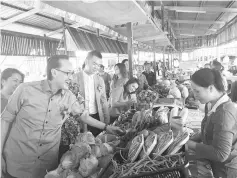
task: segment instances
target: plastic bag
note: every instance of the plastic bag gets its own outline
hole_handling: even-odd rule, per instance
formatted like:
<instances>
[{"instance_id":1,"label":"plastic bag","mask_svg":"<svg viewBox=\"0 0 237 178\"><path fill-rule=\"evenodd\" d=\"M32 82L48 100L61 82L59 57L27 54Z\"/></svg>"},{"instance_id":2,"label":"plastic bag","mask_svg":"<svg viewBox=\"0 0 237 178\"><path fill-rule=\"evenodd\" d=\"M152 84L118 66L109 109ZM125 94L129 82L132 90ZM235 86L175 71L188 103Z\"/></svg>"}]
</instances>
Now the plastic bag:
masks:
<instances>
[{"instance_id":1,"label":"plastic bag","mask_svg":"<svg viewBox=\"0 0 237 178\"><path fill-rule=\"evenodd\" d=\"M203 159L201 160L197 160L196 164L197 168L197 178L214 178L211 166L208 160Z\"/></svg>"},{"instance_id":2,"label":"plastic bag","mask_svg":"<svg viewBox=\"0 0 237 178\"><path fill-rule=\"evenodd\" d=\"M169 122L168 119L169 108L167 107L162 107L164 106L160 107L156 112L155 115L155 119L157 119L160 125L163 124L165 124Z\"/></svg>"}]
</instances>

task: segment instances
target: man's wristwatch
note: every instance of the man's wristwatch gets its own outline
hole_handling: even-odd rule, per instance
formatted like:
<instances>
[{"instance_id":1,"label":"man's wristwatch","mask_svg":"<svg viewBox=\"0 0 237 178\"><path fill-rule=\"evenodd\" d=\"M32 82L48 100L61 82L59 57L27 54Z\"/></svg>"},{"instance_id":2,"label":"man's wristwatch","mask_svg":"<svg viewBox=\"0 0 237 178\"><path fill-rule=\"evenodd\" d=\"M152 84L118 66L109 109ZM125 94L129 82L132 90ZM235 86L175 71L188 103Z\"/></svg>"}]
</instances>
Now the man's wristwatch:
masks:
<instances>
[{"instance_id":1,"label":"man's wristwatch","mask_svg":"<svg viewBox=\"0 0 237 178\"><path fill-rule=\"evenodd\" d=\"M109 125L105 124L104 131L108 130L107 129L107 126Z\"/></svg>"}]
</instances>

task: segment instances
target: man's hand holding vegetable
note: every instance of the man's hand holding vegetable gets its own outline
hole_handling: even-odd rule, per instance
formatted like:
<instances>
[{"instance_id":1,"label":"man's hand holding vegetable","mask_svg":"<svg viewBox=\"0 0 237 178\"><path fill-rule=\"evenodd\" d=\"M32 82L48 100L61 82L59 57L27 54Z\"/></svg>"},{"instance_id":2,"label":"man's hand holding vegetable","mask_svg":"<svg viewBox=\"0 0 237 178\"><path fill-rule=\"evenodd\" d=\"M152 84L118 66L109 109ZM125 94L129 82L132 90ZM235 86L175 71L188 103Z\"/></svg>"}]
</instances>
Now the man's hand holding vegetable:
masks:
<instances>
[{"instance_id":1,"label":"man's hand holding vegetable","mask_svg":"<svg viewBox=\"0 0 237 178\"><path fill-rule=\"evenodd\" d=\"M73 115L82 115L80 117L81 121L93 127L98 128L102 130L104 130L108 132L109 133L117 135L118 134L123 134L123 129L122 131L119 127L108 125L95 119L90 116L88 110L85 109L83 113L81 114L81 112L78 106L78 104L80 103L76 102L73 104L72 111Z\"/></svg>"}]
</instances>

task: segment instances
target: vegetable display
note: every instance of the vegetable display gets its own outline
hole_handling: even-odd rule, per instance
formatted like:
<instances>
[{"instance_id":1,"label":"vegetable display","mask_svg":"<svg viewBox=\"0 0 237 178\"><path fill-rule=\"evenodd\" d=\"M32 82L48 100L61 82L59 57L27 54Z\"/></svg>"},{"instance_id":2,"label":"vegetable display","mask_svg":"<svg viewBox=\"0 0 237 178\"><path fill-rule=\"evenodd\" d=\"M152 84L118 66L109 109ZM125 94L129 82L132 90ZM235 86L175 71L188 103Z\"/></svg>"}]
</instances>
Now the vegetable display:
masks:
<instances>
[{"instance_id":1,"label":"vegetable display","mask_svg":"<svg viewBox=\"0 0 237 178\"><path fill-rule=\"evenodd\" d=\"M70 149L65 153L64 154L61 159L58 168L52 171L48 172L45 176L45 178L90 178L96 178L100 170L101 165L104 164L104 165L109 163L112 157L108 157L109 155L115 151L115 149L112 142L103 143L99 138L94 138L94 137L91 132L87 132L85 133L81 133L77 136L75 144L70 145Z\"/></svg>"},{"instance_id":2,"label":"vegetable display","mask_svg":"<svg viewBox=\"0 0 237 178\"><path fill-rule=\"evenodd\" d=\"M124 164L120 164L118 163L114 160L112 161L114 169L113 170L113 174L108 178L115 178L128 176L151 172L158 171L165 168L177 167L183 165L185 161L184 154L182 153L178 153L180 154L161 156L157 156L156 158L152 159L148 157L146 157L142 159L137 162L130 163L130 162Z\"/></svg>"},{"instance_id":3,"label":"vegetable display","mask_svg":"<svg viewBox=\"0 0 237 178\"><path fill-rule=\"evenodd\" d=\"M186 131L188 130L180 131L176 134L173 130L176 131L177 121L171 122L169 120L179 116L182 119L179 122L184 125L186 122L188 114L188 109L184 108L181 110L177 107L172 108L171 111L168 107L162 106L156 111L150 109L138 111L133 110L133 114L124 114L114 123L118 126L123 125L129 126L126 129L126 135L119 137L120 142L118 145L118 147L126 149L115 154L120 154L121 160L117 160L116 157L113 157L111 167L111 174L107 175L108 178L115 178L124 177L137 174L158 171L163 168L167 168L179 166L184 164L184 156L183 152L180 152L181 149L189 139L189 132ZM127 151L127 153L123 153Z\"/></svg>"},{"instance_id":4,"label":"vegetable display","mask_svg":"<svg viewBox=\"0 0 237 178\"><path fill-rule=\"evenodd\" d=\"M153 86L153 90L159 94L159 98L166 98L168 96L170 88L170 86L163 83L159 83Z\"/></svg>"},{"instance_id":5,"label":"vegetable display","mask_svg":"<svg viewBox=\"0 0 237 178\"><path fill-rule=\"evenodd\" d=\"M130 160L130 162L134 162L138 156L142 149L144 144L144 137L142 134L137 136L132 140L132 145L130 146L128 156L128 160Z\"/></svg>"},{"instance_id":6,"label":"vegetable display","mask_svg":"<svg viewBox=\"0 0 237 178\"><path fill-rule=\"evenodd\" d=\"M158 97L158 93L155 92L150 90L142 90L137 96L138 101L142 103L146 103L151 104L149 103L155 102L155 101Z\"/></svg>"}]
</instances>

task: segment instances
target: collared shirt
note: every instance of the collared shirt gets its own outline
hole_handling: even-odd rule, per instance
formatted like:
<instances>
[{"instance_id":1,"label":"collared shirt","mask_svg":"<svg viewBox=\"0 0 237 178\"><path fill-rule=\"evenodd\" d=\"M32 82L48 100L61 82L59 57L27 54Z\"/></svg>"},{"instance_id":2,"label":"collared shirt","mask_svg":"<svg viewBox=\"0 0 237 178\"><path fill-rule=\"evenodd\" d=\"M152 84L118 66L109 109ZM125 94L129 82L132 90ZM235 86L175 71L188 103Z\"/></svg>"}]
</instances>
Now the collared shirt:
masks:
<instances>
[{"instance_id":1,"label":"collared shirt","mask_svg":"<svg viewBox=\"0 0 237 178\"><path fill-rule=\"evenodd\" d=\"M206 106L208 107L208 111L207 115L209 116L213 113L215 113L217 108L222 104L228 101L229 101L230 98L229 98L227 94L224 95L216 102L214 106L211 107L211 103L210 103Z\"/></svg>"},{"instance_id":2,"label":"collared shirt","mask_svg":"<svg viewBox=\"0 0 237 178\"><path fill-rule=\"evenodd\" d=\"M13 122L12 128L6 142L4 149L4 153L6 158L7 170L10 175L21 178L42 178L46 174L46 170L51 170L56 168L58 164L58 152L61 134L61 126L67 117L64 114L71 111L71 107L76 101L76 97L69 91L63 91L53 94L50 88L47 80L21 84L16 90L10 98L7 106L5 110L1 115L1 119L7 122Z\"/></svg>"},{"instance_id":3,"label":"collared shirt","mask_svg":"<svg viewBox=\"0 0 237 178\"><path fill-rule=\"evenodd\" d=\"M89 114L96 114L98 112L97 109L95 93L94 82L94 75L90 75L86 74L83 70L84 83L85 89L85 110L86 108L89 112Z\"/></svg>"}]
</instances>

